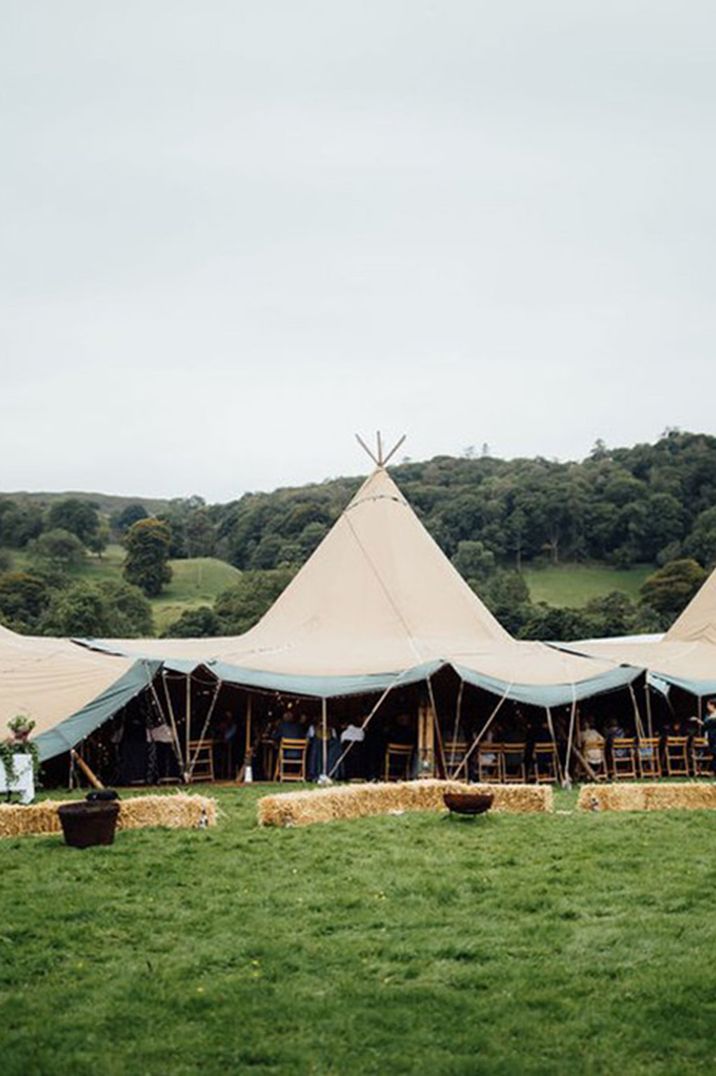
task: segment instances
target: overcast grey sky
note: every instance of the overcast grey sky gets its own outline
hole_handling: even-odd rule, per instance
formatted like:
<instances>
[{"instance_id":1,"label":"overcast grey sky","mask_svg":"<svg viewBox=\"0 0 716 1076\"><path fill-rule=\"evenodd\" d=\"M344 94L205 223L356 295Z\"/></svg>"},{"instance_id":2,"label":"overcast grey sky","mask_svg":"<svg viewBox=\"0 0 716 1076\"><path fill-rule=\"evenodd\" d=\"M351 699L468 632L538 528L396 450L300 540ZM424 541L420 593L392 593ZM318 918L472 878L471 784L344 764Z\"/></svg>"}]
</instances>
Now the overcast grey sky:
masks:
<instances>
[{"instance_id":1,"label":"overcast grey sky","mask_svg":"<svg viewBox=\"0 0 716 1076\"><path fill-rule=\"evenodd\" d=\"M409 434L404 452L417 459L489 443L494 454L582 458L599 436L612 445L656 438L666 425L712 432L716 399L715 212L716 10L711 2L643 0L374 0L114 0L0 0L0 251L0 489L78 489L161 495L202 494L210 500L367 469L352 433Z\"/></svg>"}]
</instances>

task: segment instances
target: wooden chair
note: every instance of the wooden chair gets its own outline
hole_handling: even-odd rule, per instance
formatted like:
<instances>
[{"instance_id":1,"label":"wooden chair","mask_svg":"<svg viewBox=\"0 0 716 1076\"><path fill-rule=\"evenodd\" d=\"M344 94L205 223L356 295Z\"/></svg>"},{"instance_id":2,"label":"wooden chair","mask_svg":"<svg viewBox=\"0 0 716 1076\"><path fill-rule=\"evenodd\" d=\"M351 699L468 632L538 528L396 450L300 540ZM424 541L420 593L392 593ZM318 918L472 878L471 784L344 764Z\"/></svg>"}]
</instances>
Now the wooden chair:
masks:
<instances>
[{"instance_id":1,"label":"wooden chair","mask_svg":"<svg viewBox=\"0 0 716 1076\"><path fill-rule=\"evenodd\" d=\"M606 781L609 777L605 748L605 746L581 746L581 754L584 760L581 764L581 769L588 780L593 781ZM589 770L585 769L585 764L589 766Z\"/></svg>"},{"instance_id":2,"label":"wooden chair","mask_svg":"<svg viewBox=\"0 0 716 1076\"><path fill-rule=\"evenodd\" d=\"M503 745L498 743L483 742L478 745L476 752L477 756L477 774L479 782L499 783L503 782Z\"/></svg>"},{"instance_id":3,"label":"wooden chair","mask_svg":"<svg viewBox=\"0 0 716 1076\"><path fill-rule=\"evenodd\" d=\"M518 743L506 743L502 745L503 782L508 783L525 783L527 778L525 761L526 743L520 742Z\"/></svg>"},{"instance_id":4,"label":"wooden chair","mask_svg":"<svg viewBox=\"0 0 716 1076\"><path fill-rule=\"evenodd\" d=\"M212 738L202 740L189 740L189 761L193 766L191 778L191 782L209 781L213 782L215 778L214 767L214 742Z\"/></svg>"},{"instance_id":5,"label":"wooden chair","mask_svg":"<svg viewBox=\"0 0 716 1076\"><path fill-rule=\"evenodd\" d=\"M654 778L659 779L662 775L662 770L660 756L660 741L658 737L656 738L640 738L638 741L638 748L637 752L639 773L640 778Z\"/></svg>"},{"instance_id":6,"label":"wooden chair","mask_svg":"<svg viewBox=\"0 0 716 1076\"><path fill-rule=\"evenodd\" d=\"M282 737L279 743L274 779L282 783L287 782L301 782L306 781L306 761L308 742L306 738L296 738Z\"/></svg>"},{"instance_id":7,"label":"wooden chair","mask_svg":"<svg viewBox=\"0 0 716 1076\"><path fill-rule=\"evenodd\" d=\"M667 776L689 776L689 738L684 736L667 736L664 751L666 770Z\"/></svg>"},{"instance_id":8,"label":"wooden chair","mask_svg":"<svg viewBox=\"0 0 716 1076\"><path fill-rule=\"evenodd\" d=\"M550 741L534 743L532 762L532 771L536 783L556 783L558 773L557 752L554 744Z\"/></svg>"},{"instance_id":9,"label":"wooden chair","mask_svg":"<svg viewBox=\"0 0 716 1076\"><path fill-rule=\"evenodd\" d=\"M691 757L693 773L694 777L705 776L711 776L712 772L712 753L709 747L706 737L694 737L691 743Z\"/></svg>"},{"instance_id":10,"label":"wooden chair","mask_svg":"<svg viewBox=\"0 0 716 1076\"><path fill-rule=\"evenodd\" d=\"M385 751L384 774L384 781L399 780L406 780L410 778L414 749L412 745L388 743ZM399 772L396 773L396 767Z\"/></svg>"},{"instance_id":11,"label":"wooden chair","mask_svg":"<svg viewBox=\"0 0 716 1076\"><path fill-rule=\"evenodd\" d=\"M611 755L612 777L615 781L621 779L633 780L637 779L636 746L636 739L629 737L618 737L611 740Z\"/></svg>"},{"instance_id":12,"label":"wooden chair","mask_svg":"<svg viewBox=\"0 0 716 1076\"><path fill-rule=\"evenodd\" d=\"M468 742L460 740L447 740L444 744L444 754L446 774L447 779L453 777L460 767L466 756L468 749Z\"/></svg>"}]
</instances>

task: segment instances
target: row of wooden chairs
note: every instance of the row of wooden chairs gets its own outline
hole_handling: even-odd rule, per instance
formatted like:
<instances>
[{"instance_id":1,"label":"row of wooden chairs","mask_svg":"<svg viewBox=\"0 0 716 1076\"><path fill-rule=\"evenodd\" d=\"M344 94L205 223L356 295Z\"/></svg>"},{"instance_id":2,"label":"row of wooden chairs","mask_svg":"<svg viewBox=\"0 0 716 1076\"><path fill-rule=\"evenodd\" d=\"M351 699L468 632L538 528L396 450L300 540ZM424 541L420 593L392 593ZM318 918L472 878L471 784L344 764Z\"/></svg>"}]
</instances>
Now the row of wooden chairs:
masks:
<instances>
[{"instance_id":1,"label":"row of wooden chairs","mask_svg":"<svg viewBox=\"0 0 716 1076\"><path fill-rule=\"evenodd\" d=\"M697 777L711 774L712 755L705 737L668 737L662 741L659 737L645 738L613 738L609 751L600 750L601 758L597 763L590 762L590 767L599 779L626 780L643 779L658 779L662 777Z\"/></svg>"},{"instance_id":2,"label":"row of wooden chairs","mask_svg":"<svg viewBox=\"0 0 716 1076\"><path fill-rule=\"evenodd\" d=\"M559 776L558 756L554 743L546 741L533 744L528 762L526 742L510 743L499 743L487 742L479 744L471 756L474 760L473 770L480 782L499 783L525 783L530 780L539 783L557 783ZM450 777L456 775L465 776L465 767L463 763L469 752L469 743L461 741L446 741L444 748L446 775Z\"/></svg>"}]
</instances>

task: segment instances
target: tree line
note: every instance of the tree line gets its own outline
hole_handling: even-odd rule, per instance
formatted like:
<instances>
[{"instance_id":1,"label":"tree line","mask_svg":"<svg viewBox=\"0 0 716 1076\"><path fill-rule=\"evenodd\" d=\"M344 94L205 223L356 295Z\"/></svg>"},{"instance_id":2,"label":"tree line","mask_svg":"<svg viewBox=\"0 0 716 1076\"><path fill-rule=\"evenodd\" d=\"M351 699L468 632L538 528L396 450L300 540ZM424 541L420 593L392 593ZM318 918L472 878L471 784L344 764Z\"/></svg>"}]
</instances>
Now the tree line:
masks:
<instances>
[{"instance_id":1,"label":"tree line","mask_svg":"<svg viewBox=\"0 0 716 1076\"><path fill-rule=\"evenodd\" d=\"M391 470L411 505L448 557L510 631L522 638L569 638L663 630L695 592L716 561L716 437L670 429L655 443L612 449L599 441L585 461L562 463L544 458L505 460L472 453L417 462L406 459ZM344 477L302 487L247 494L229 504L208 506L197 496L171 501L154 517L138 502L106 517L90 501L69 497L44 508L33 502L0 497L0 619L20 630L64 634L151 634L151 609L145 598L159 594L170 578L169 558L218 556L244 571L241 580L209 607L184 613L165 634L179 635L237 634L254 624L333 525L362 480ZM560 609L532 602L521 571L526 565L597 560L621 567L650 563L655 569L636 603L618 592L596 600L581 609ZM100 557L110 539L125 544L124 580L104 584L72 583L72 572L88 555ZM4 549L22 549L30 559L29 570L14 573ZM132 587L120 595L113 587Z\"/></svg>"}]
</instances>

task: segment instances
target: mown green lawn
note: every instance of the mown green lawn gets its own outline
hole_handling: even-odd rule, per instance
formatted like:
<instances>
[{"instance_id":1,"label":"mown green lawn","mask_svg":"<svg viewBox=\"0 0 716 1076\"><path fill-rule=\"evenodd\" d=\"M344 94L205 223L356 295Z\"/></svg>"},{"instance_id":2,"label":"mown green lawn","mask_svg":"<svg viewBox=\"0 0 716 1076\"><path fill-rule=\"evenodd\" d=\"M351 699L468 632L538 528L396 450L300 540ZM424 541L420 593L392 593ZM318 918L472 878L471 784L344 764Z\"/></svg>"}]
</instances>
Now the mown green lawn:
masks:
<instances>
[{"instance_id":1,"label":"mown green lawn","mask_svg":"<svg viewBox=\"0 0 716 1076\"><path fill-rule=\"evenodd\" d=\"M594 598L602 597L613 591L619 591L636 600L642 583L656 568L652 565L640 565L627 569L619 569L603 564L592 563L588 564L567 564L523 569L532 602L545 602L550 605L558 606L581 607Z\"/></svg>"},{"instance_id":2,"label":"mown green lawn","mask_svg":"<svg viewBox=\"0 0 716 1076\"><path fill-rule=\"evenodd\" d=\"M576 815L573 796L560 796L554 816L489 816L474 821L410 814L281 831L257 829L253 813L259 789L221 789L221 825L209 831L127 831L109 848L71 851L56 836L0 842L0 1061L5 1076L34 1074L331 1073L712 1073L716 1046L716 919L714 915L716 812Z\"/></svg>"}]
</instances>

